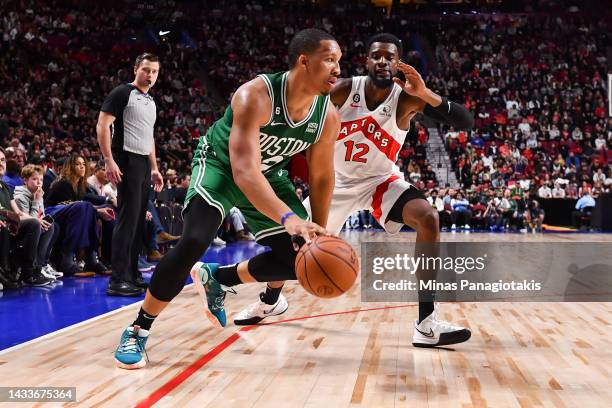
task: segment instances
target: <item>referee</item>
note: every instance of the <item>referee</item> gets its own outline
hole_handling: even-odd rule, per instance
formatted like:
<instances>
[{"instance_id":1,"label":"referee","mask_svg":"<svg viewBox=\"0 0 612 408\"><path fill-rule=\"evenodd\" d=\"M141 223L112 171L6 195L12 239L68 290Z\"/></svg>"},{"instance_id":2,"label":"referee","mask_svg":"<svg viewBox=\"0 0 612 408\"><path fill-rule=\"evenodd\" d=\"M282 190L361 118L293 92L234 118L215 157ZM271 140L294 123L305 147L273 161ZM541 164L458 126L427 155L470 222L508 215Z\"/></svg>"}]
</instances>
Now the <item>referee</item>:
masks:
<instances>
[{"instance_id":1,"label":"referee","mask_svg":"<svg viewBox=\"0 0 612 408\"><path fill-rule=\"evenodd\" d=\"M160 191L163 186L163 180L156 163L154 136L154 126L156 119L156 105L154 99L148 92L157 80L160 65L158 57L149 53L143 53L136 58L134 66L135 79L132 83L122 84L113 89L106 98L101 108L96 128L98 140L105 163L105 169L108 179L117 185L118 197L117 201L118 217L113 233L112 248L112 274L107 291L107 295L124 296L140 296L146 286L138 270L138 257L142 248L143 226L151 183L153 182L155 191Z\"/></svg>"}]
</instances>

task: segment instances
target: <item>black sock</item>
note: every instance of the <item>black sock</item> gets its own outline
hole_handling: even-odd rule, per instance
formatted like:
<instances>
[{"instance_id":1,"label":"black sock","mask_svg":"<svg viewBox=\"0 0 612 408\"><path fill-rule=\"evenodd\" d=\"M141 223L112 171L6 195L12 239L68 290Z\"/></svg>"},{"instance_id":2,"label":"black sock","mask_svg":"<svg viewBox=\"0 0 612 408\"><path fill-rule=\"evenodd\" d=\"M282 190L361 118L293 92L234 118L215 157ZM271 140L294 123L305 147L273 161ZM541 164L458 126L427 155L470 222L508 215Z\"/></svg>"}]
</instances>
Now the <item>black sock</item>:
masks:
<instances>
[{"instance_id":1,"label":"black sock","mask_svg":"<svg viewBox=\"0 0 612 408\"><path fill-rule=\"evenodd\" d=\"M142 307L141 307L139 311L137 319L133 322L132 326L138 326L142 329L146 330L150 330L152 324L157 316L153 316L149 314L146 313Z\"/></svg>"},{"instance_id":2,"label":"black sock","mask_svg":"<svg viewBox=\"0 0 612 408\"><path fill-rule=\"evenodd\" d=\"M237 268L239 264L234 264L236 265L221 266L215 275L215 279L221 284L230 287L237 285L242 283L238 275Z\"/></svg>"},{"instance_id":3,"label":"black sock","mask_svg":"<svg viewBox=\"0 0 612 408\"><path fill-rule=\"evenodd\" d=\"M434 293L429 291L419 291L418 295L419 299L419 323L433 313L434 309Z\"/></svg>"},{"instance_id":4,"label":"black sock","mask_svg":"<svg viewBox=\"0 0 612 408\"><path fill-rule=\"evenodd\" d=\"M267 284L266 290L265 292L260 294L260 297L261 301L269 305L273 305L274 304L278 301L280 294L282 290L282 286L277 288L273 288L268 285Z\"/></svg>"}]
</instances>

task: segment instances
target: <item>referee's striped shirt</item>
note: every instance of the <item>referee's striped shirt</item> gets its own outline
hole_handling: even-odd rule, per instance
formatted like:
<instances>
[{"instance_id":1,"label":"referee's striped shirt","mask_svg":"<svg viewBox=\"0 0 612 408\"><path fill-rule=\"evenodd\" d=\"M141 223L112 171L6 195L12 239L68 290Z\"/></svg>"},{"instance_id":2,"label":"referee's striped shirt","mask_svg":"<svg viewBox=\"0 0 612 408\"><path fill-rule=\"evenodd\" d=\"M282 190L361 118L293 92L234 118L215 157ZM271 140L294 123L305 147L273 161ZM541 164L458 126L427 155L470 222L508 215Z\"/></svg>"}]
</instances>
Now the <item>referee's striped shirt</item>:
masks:
<instances>
[{"instance_id":1,"label":"referee's striped shirt","mask_svg":"<svg viewBox=\"0 0 612 408\"><path fill-rule=\"evenodd\" d=\"M112 142L110 147L115 151L125 151L141 155L149 155L154 149L154 126L156 119L156 103L150 94L141 92L134 84L129 83L117 86L109 93L102 106L101 111L111 114L116 118L111 127Z\"/></svg>"}]
</instances>

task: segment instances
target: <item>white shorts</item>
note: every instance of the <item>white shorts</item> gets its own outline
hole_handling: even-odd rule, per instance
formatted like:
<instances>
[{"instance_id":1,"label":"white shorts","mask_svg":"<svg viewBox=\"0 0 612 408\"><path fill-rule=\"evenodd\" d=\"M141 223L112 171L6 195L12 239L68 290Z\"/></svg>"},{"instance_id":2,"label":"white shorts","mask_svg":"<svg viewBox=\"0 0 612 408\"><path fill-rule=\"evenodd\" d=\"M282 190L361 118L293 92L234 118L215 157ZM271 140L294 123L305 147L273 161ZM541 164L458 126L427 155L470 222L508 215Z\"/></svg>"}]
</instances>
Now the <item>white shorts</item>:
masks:
<instances>
[{"instance_id":1,"label":"white shorts","mask_svg":"<svg viewBox=\"0 0 612 408\"><path fill-rule=\"evenodd\" d=\"M403 224L387 220L390 211L403 192L415 186L404 180L402 173L372 177L364 179L337 179L332 196L331 205L326 228L331 234L338 234L349 216L359 210L370 210L373 216L388 233L394 234L400 231ZM308 213L312 216L309 198L306 198L303 203Z\"/></svg>"}]
</instances>

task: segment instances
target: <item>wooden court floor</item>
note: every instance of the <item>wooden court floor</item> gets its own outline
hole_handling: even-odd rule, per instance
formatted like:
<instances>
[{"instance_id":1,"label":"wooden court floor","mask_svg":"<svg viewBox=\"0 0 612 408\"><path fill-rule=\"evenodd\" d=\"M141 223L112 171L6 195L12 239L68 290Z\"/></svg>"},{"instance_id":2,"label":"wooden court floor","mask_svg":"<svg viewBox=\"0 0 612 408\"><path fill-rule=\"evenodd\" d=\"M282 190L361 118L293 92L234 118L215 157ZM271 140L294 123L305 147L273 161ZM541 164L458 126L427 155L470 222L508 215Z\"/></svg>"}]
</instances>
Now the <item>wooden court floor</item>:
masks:
<instances>
[{"instance_id":1,"label":"wooden court floor","mask_svg":"<svg viewBox=\"0 0 612 408\"><path fill-rule=\"evenodd\" d=\"M296 284L290 284L284 291L290 303L289 311L276 319L279 323L264 326L212 328L202 313L203 304L192 287L187 287L156 322L147 346L150 363L144 370L125 371L115 367L112 354L123 328L134 319L139 304L130 306L79 326L0 354L0 386L73 386L77 388L77 402L64 404L18 404L24 406L128 407L133 406L179 407L581 407L612 407L612 303L457 303L440 305L442 318L471 328L473 335L469 342L445 349L418 349L411 345L412 327L418 311L415 304L361 303L358 285L343 297L325 301L309 296ZM597 234L583 235L449 234L441 236L444 241L612 241L612 235ZM232 315L256 299L261 285L238 286L238 295L228 295L226 303L231 323ZM360 232L344 236L353 243L363 240L412 241L415 235L407 233L391 238L381 233Z\"/></svg>"}]
</instances>

